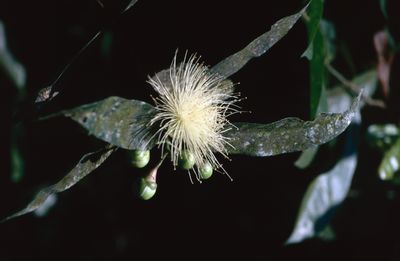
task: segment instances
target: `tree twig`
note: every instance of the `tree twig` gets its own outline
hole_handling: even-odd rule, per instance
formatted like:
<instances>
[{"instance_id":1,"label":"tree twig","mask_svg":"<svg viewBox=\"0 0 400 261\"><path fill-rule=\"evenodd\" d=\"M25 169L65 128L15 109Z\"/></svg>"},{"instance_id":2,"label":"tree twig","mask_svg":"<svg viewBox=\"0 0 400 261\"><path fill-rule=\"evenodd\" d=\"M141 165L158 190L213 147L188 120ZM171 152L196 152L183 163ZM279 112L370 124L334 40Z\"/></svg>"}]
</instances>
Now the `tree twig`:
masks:
<instances>
[{"instance_id":1,"label":"tree twig","mask_svg":"<svg viewBox=\"0 0 400 261\"><path fill-rule=\"evenodd\" d=\"M348 88L349 90L355 94L358 94L360 91L360 87L355 84L351 81L346 78L330 64L329 63L325 63L325 65L328 71L338 80L342 83L344 87ZM376 99L373 99L366 94L364 93L362 96L362 98L368 105L377 107L382 108L386 108L386 105L384 101Z\"/></svg>"}]
</instances>

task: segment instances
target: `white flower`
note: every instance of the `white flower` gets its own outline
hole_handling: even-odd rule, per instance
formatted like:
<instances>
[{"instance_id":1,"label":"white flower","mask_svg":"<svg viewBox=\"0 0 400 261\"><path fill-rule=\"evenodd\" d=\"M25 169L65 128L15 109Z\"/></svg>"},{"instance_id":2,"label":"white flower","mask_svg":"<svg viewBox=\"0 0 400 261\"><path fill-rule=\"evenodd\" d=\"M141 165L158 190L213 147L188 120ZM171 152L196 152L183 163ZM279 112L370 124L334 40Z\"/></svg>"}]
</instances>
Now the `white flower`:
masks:
<instances>
[{"instance_id":1,"label":"white flower","mask_svg":"<svg viewBox=\"0 0 400 261\"><path fill-rule=\"evenodd\" d=\"M229 124L227 117L233 113L238 112L234 107L234 103L238 101L238 95L233 92L233 85L229 80L224 80L221 76L210 73L208 67L200 63L198 58L194 55L190 56L186 61L186 54L182 63L176 64L176 54L169 69L169 77L149 77L148 81L159 95L155 100L157 113L150 123L153 127L155 125L159 128L155 136L158 136L158 142L164 152L164 144L170 144L171 161L176 166L180 157L185 150L194 155L195 163L198 169L208 162L216 169L223 168L213 153L217 152L227 157L226 146L230 146L228 138L224 137L224 132Z\"/></svg>"}]
</instances>

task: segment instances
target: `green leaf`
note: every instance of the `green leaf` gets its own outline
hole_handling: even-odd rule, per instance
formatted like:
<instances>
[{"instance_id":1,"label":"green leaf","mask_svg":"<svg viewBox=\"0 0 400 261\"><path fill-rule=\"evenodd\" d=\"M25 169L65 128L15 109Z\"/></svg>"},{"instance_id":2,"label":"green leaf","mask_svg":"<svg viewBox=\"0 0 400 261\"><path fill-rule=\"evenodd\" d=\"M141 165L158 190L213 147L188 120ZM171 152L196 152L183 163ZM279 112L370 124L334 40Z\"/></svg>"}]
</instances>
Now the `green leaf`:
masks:
<instances>
[{"instance_id":1,"label":"green leaf","mask_svg":"<svg viewBox=\"0 0 400 261\"><path fill-rule=\"evenodd\" d=\"M103 100L89 104L83 105L74 109L63 111L61 113L77 122L91 134L98 138L111 144L125 149L134 150L150 150L155 144L155 140L150 138L155 134L148 128L149 122L156 111L154 107L147 103L135 100L130 100L118 97L110 97Z\"/></svg>"},{"instance_id":2,"label":"green leaf","mask_svg":"<svg viewBox=\"0 0 400 261\"><path fill-rule=\"evenodd\" d=\"M243 49L236 53L226 58L214 66L210 69L212 73L218 74L226 78L234 74L238 71L249 61L253 58L261 56L282 38L283 38L298 20L304 13L308 6L308 5L297 13L287 17L281 19L274 24L269 31L263 34L254 40Z\"/></svg>"},{"instance_id":3,"label":"green leaf","mask_svg":"<svg viewBox=\"0 0 400 261\"><path fill-rule=\"evenodd\" d=\"M14 58L9 49L7 45L6 39L6 35L3 23L0 20L0 72L2 72L6 75L8 79L10 79L14 86L20 91L24 89L26 82L26 72L24 67Z\"/></svg>"},{"instance_id":4,"label":"green leaf","mask_svg":"<svg viewBox=\"0 0 400 261\"><path fill-rule=\"evenodd\" d=\"M336 31L334 26L333 23L327 20L323 19L321 19L320 24L320 28L324 41L325 61L325 63L331 63L334 59L336 56L336 42L335 44L336 38Z\"/></svg>"},{"instance_id":5,"label":"green leaf","mask_svg":"<svg viewBox=\"0 0 400 261\"><path fill-rule=\"evenodd\" d=\"M388 18L387 7L387 0L380 0L380 8L382 13L386 19Z\"/></svg>"},{"instance_id":6,"label":"green leaf","mask_svg":"<svg viewBox=\"0 0 400 261\"><path fill-rule=\"evenodd\" d=\"M379 177L383 180L393 180L397 178L398 179L395 174L399 171L400 167L400 138L398 138L395 143L391 147L385 154L380 164L378 169Z\"/></svg>"},{"instance_id":7,"label":"green leaf","mask_svg":"<svg viewBox=\"0 0 400 261\"><path fill-rule=\"evenodd\" d=\"M21 181L24 175L25 166L23 157L22 156L21 152L17 144L14 142L11 146L11 154L10 152L11 159L11 178L12 182L17 183Z\"/></svg>"},{"instance_id":8,"label":"green leaf","mask_svg":"<svg viewBox=\"0 0 400 261\"><path fill-rule=\"evenodd\" d=\"M324 40L321 32L318 30L313 41L313 53L312 58L309 65L310 69L310 118L313 119L317 113L322 91L324 87L325 81L325 59Z\"/></svg>"},{"instance_id":9,"label":"green leaf","mask_svg":"<svg viewBox=\"0 0 400 261\"><path fill-rule=\"evenodd\" d=\"M303 151L299 157L294 164L297 168L304 169L308 167L312 162L316 155L318 151L318 147L312 147Z\"/></svg>"},{"instance_id":10,"label":"green leaf","mask_svg":"<svg viewBox=\"0 0 400 261\"><path fill-rule=\"evenodd\" d=\"M313 42L315 37L319 30L320 24L321 18L322 20L323 10L323 6L324 0L312 0L309 5L308 12L307 11L308 16L308 20L306 24L307 25L309 44L306 50L302 55L302 57L305 57L311 60L313 56Z\"/></svg>"},{"instance_id":11,"label":"green leaf","mask_svg":"<svg viewBox=\"0 0 400 261\"><path fill-rule=\"evenodd\" d=\"M86 154L82 157L78 163L65 177L55 184L40 190L38 194L34 198L26 207L14 214L5 218L0 222L4 222L19 216L21 216L36 210L44 204L51 194L63 192L73 186L86 176L99 167L116 149L111 147L109 147L98 151Z\"/></svg>"},{"instance_id":12,"label":"green leaf","mask_svg":"<svg viewBox=\"0 0 400 261\"><path fill-rule=\"evenodd\" d=\"M307 27L308 33L309 45L306 50L301 57L307 57L310 61L309 68L310 66L310 118L313 119L317 113L321 95L322 89L324 87L324 83L325 69L324 64L325 60L324 39L323 35L321 31L320 25L323 13L323 0L311 0L309 11L307 12L308 16Z\"/></svg>"},{"instance_id":13,"label":"green leaf","mask_svg":"<svg viewBox=\"0 0 400 261\"><path fill-rule=\"evenodd\" d=\"M10 132L11 136L10 141L10 178L13 183L18 183L23 179L25 172L25 163L24 154L21 149L25 141L23 133L24 133L24 123L15 124L11 127Z\"/></svg>"},{"instance_id":14,"label":"green leaf","mask_svg":"<svg viewBox=\"0 0 400 261\"><path fill-rule=\"evenodd\" d=\"M367 132L367 141L369 145L375 148L377 148L384 151L388 150L396 141L399 137L400 135L400 131L398 127L394 124L382 124L384 125L377 124L373 124L368 127Z\"/></svg>"},{"instance_id":15,"label":"green leaf","mask_svg":"<svg viewBox=\"0 0 400 261\"><path fill-rule=\"evenodd\" d=\"M342 113L321 114L313 121L306 121L296 118L288 118L269 124L247 123L234 123L234 127L225 133L232 147L228 148L228 153L233 154L243 154L251 156L256 156L260 157L269 156L298 151L302 151L325 143L331 140L343 132L349 125L355 113L358 111L361 95L361 93L353 102L349 110Z\"/></svg>"},{"instance_id":16,"label":"green leaf","mask_svg":"<svg viewBox=\"0 0 400 261\"><path fill-rule=\"evenodd\" d=\"M101 39L100 52L103 57L109 58L111 54L112 47L114 39L113 40L113 35L111 31L104 31L104 32Z\"/></svg>"}]
</instances>

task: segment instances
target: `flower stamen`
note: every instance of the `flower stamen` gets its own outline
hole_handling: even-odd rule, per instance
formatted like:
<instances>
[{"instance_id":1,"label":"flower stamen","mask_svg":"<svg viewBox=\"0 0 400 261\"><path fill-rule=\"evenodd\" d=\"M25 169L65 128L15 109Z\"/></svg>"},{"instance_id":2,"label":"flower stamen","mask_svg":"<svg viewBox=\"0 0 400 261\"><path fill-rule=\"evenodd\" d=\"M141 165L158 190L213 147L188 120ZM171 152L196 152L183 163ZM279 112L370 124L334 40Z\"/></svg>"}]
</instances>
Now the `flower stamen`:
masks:
<instances>
[{"instance_id":1,"label":"flower stamen","mask_svg":"<svg viewBox=\"0 0 400 261\"><path fill-rule=\"evenodd\" d=\"M153 77L149 77L148 83L152 86L159 96L154 99L156 111L155 117L150 121L150 126L157 126L158 130L153 137L158 137L158 143L164 154L164 148L165 144L170 144L169 148L172 162L175 168L177 166L179 158L184 150L193 154L197 168L201 167L208 162L216 169L221 169L226 173L222 166L218 161L214 153L219 153L227 157L226 145L231 146L228 138L223 135L226 130L226 126L231 124L226 118L233 114L240 113L239 107L234 104L238 101L238 94L233 93L233 84L228 80L224 80L221 76L210 73L208 67L199 62L199 58L192 54L186 61L186 54L183 61L177 66L176 54L169 69L169 77L160 77L157 75Z\"/></svg>"}]
</instances>

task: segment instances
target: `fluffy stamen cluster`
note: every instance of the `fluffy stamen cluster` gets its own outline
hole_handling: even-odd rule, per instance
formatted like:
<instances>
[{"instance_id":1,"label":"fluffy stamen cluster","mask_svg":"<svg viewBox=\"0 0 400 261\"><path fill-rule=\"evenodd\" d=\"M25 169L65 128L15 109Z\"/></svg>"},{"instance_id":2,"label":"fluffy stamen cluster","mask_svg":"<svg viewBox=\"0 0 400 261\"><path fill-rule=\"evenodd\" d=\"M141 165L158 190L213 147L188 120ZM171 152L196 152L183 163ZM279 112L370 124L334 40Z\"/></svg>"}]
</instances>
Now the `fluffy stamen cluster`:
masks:
<instances>
[{"instance_id":1,"label":"fluffy stamen cluster","mask_svg":"<svg viewBox=\"0 0 400 261\"><path fill-rule=\"evenodd\" d=\"M226 146L229 146L229 140L223 135L230 123L226 118L233 113L237 112L233 104L238 101L237 94L233 93L233 84L228 80L224 80L218 75L210 73L208 67L199 63L199 59L192 55L186 62L186 55L183 62L177 65L175 56L168 71L164 71L164 76L157 75L149 78L149 82L159 95L155 100L157 113L151 121L151 125L159 124L156 136L158 136L158 142L164 152L164 145L169 143L171 158L174 166L177 166L179 158L185 150L194 155L195 162L198 168L207 162L217 169L222 166L215 157L214 152L220 153L227 158Z\"/></svg>"}]
</instances>

